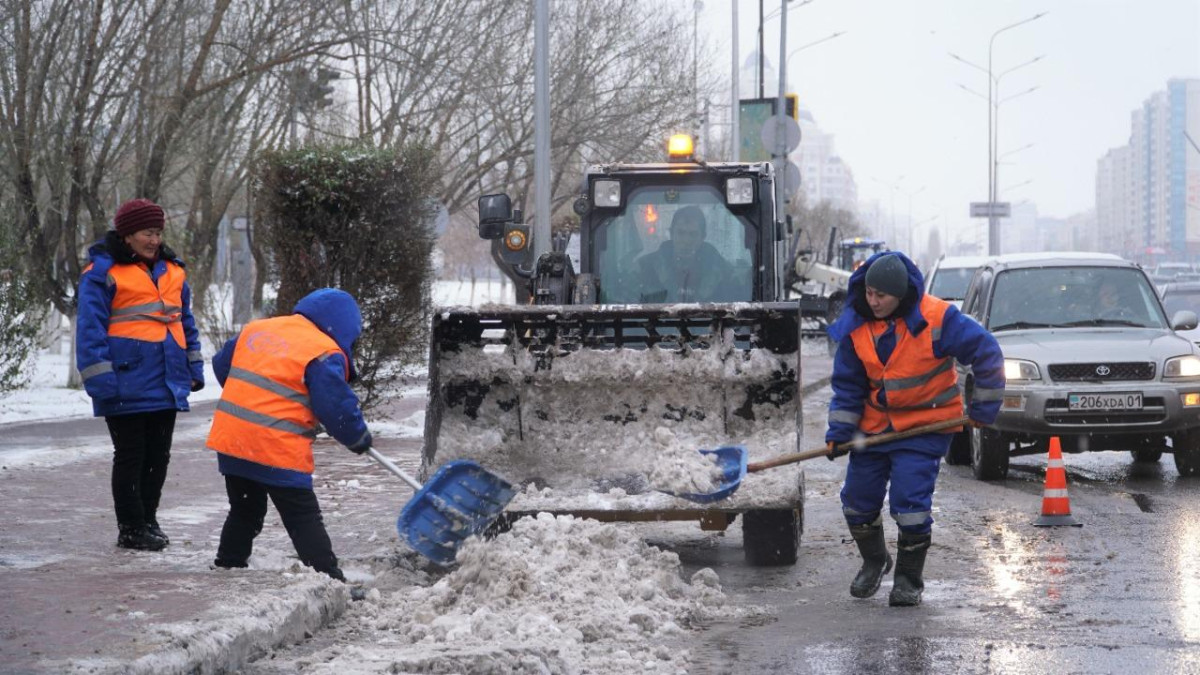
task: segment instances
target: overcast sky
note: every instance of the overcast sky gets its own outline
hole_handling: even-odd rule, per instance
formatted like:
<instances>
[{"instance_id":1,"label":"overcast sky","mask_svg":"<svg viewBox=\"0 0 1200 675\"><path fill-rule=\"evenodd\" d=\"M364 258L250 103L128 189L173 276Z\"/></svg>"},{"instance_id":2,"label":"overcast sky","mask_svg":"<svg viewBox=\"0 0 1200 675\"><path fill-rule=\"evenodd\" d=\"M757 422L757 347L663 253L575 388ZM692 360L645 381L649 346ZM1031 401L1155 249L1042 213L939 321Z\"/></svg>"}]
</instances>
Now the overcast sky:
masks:
<instances>
[{"instance_id":1,"label":"overcast sky","mask_svg":"<svg viewBox=\"0 0 1200 675\"><path fill-rule=\"evenodd\" d=\"M1044 55L1042 60L1009 73L1000 80L999 99L1037 86L1036 90L999 105L999 154L1034 144L1003 159L999 180L1001 201L1032 200L1041 215L1064 217L1094 207L1095 162L1108 149L1128 142L1131 111L1175 77L1200 77L1200 0L813 0L802 6L794 0L788 10L788 52L842 30L846 34L795 53L788 63L788 81L822 129L835 135L836 149L855 174L862 202L878 199L887 210L897 183L896 211L906 212L911 191L916 221L938 214L947 228L981 225L967 217L969 201L987 201L987 102L961 89L960 84L987 96L987 75L948 56L952 53L987 68L989 39L995 30L1046 11L1046 16L998 35L993 52L994 74ZM727 76L732 58L732 2L738 2L740 63L755 51L759 0L703 0L699 26L711 59ZM779 60L779 15L766 21L764 50L770 62ZM765 15L778 11L780 0L764 0ZM778 80L766 83L767 96L777 95ZM695 0L679 0L691 9Z\"/></svg>"}]
</instances>

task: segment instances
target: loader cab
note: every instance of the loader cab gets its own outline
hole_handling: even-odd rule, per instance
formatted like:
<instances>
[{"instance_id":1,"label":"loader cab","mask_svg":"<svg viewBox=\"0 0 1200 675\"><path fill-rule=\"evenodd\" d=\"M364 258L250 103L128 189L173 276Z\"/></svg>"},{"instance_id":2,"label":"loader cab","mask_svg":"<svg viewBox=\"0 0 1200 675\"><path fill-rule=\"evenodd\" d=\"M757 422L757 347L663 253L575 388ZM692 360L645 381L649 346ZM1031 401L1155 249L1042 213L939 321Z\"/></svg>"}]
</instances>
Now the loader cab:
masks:
<instances>
[{"instance_id":1,"label":"loader cab","mask_svg":"<svg viewBox=\"0 0 1200 675\"><path fill-rule=\"evenodd\" d=\"M594 166L587 173L584 193L575 205L580 216L580 273L594 285L596 304L761 302L775 299L782 285L778 275L781 245L774 222L771 170L769 164L669 164Z\"/></svg>"},{"instance_id":2,"label":"loader cab","mask_svg":"<svg viewBox=\"0 0 1200 675\"><path fill-rule=\"evenodd\" d=\"M882 251L889 250L885 241L863 237L855 237L850 239L844 239L841 243L839 249L839 265L842 269L852 272L860 266L873 255Z\"/></svg>"}]
</instances>

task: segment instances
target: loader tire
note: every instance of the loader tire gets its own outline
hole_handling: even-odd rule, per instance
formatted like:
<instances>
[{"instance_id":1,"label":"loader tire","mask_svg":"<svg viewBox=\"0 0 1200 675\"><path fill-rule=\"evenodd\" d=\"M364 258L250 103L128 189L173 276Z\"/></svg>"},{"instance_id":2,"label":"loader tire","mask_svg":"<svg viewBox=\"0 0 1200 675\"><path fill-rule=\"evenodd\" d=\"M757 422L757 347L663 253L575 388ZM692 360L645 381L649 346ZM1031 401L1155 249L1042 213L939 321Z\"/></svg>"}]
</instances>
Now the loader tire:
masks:
<instances>
[{"instance_id":1,"label":"loader tire","mask_svg":"<svg viewBox=\"0 0 1200 675\"><path fill-rule=\"evenodd\" d=\"M782 510L753 510L743 513L743 542L745 559L751 566L778 566L793 565L797 560L802 530L802 515L800 509L784 509Z\"/></svg>"}]
</instances>

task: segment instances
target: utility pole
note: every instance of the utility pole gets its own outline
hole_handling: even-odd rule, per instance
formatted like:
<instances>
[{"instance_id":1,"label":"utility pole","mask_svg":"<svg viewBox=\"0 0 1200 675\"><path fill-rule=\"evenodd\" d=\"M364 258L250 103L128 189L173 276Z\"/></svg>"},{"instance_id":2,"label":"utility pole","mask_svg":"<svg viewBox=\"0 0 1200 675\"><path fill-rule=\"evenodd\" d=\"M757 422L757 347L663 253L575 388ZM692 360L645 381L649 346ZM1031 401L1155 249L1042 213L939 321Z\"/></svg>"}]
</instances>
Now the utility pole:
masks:
<instances>
[{"instance_id":1,"label":"utility pole","mask_svg":"<svg viewBox=\"0 0 1200 675\"><path fill-rule=\"evenodd\" d=\"M548 31L549 0L535 0L535 106L534 110L535 130L534 174L535 212L533 228L533 243L534 261L539 260L542 255L549 252L551 243L550 150L548 57L549 40Z\"/></svg>"},{"instance_id":2,"label":"utility pole","mask_svg":"<svg viewBox=\"0 0 1200 675\"><path fill-rule=\"evenodd\" d=\"M765 98L764 73L764 66L765 62L764 55L764 23L763 0L759 0L758 46L758 98Z\"/></svg>"},{"instance_id":3,"label":"utility pole","mask_svg":"<svg viewBox=\"0 0 1200 675\"><path fill-rule=\"evenodd\" d=\"M738 1L734 0L731 4L732 8L732 62L731 115L731 161L736 162L740 161L740 94L739 71L738 10Z\"/></svg>"},{"instance_id":4,"label":"utility pole","mask_svg":"<svg viewBox=\"0 0 1200 675\"><path fill-rule=\"evenodd\" d=\"M777 156L775 184L776 188L776 220L782 222L785 216L784 211L787 170L789 161L787 144L786 121L786 56L787 20L787 5L789 0L780 0L781 7L780 28L780 54L779 79L776 109L776 148L775 152Z\"/></svg>"}]
</instances>

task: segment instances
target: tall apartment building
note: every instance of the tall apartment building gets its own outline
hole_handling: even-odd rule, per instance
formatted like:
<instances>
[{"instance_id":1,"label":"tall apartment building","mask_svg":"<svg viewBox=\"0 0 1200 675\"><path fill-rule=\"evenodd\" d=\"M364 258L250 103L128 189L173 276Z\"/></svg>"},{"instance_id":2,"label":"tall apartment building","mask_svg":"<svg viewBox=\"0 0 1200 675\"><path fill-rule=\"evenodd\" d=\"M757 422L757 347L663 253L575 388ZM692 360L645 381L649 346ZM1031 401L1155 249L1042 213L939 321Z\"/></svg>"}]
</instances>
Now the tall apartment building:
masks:
<instances>
[{"instance_id":1,"label":"tall apartment building","mask_svg":"<svg viewBox=\"0 0 1200 675\"><path fill-rule=\"evenodd\" d=\"M851 169L836 153L832 135L820 129L810 111L802 107L798 113L801 132L801 142L791 157L800 168L802 177L801 186L806 202L811 205L827 201L837 208L857 213L858 205L858 188Z\"/></svg>"},{"instance_id":2,"label":"tall apartment building","mask_svg":"<svg viewBox=\"0 0 1200 675\"><path fill-rule=\"evenodd\" d=\"M1171 79L1165 91L1154 92L1131 116L1131 131L1129 144L1111 150L1098 160L1096 179L1096 212L1097 242L1102 249L1147 262L1170 260L1194 262L1200 260L1200 150L1194 144L1200 141L1200 79Z\"/></svg>"}]
</instances>

